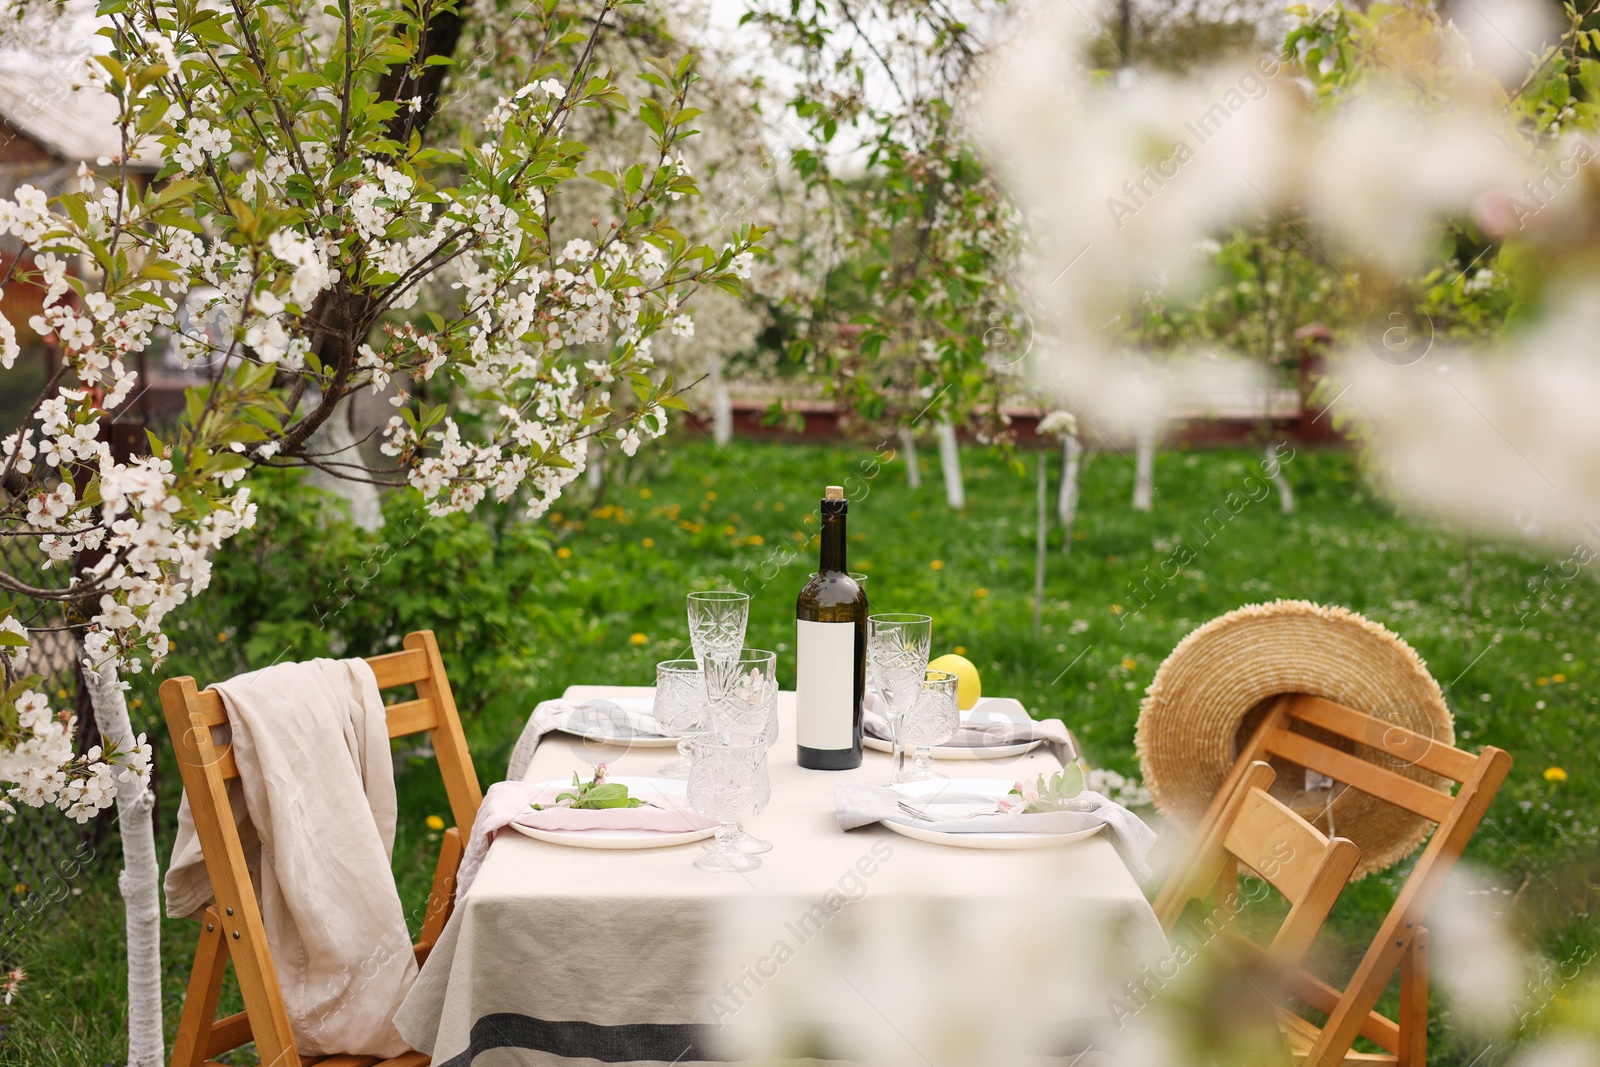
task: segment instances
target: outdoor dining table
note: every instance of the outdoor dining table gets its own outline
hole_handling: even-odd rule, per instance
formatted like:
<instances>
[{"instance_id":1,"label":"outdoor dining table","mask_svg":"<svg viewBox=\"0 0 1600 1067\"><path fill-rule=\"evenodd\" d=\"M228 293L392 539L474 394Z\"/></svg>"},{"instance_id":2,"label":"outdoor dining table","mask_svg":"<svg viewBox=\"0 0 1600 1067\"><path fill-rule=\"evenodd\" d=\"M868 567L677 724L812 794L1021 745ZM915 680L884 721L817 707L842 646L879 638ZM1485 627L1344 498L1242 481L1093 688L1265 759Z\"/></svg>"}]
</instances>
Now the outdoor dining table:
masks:
<instances>
[{"instance_id":1,"label":"outdoor dining table","mask_svg":"<svg viewBox=\"0 0 1600 1067\"><path fill-rule=\"evenodd\" d=\"M834 784L843 781L882 783L890 777L891 757L868 750L860 769L823 773L798 768L793 747L795 696L779 695L780 739L770 752L771 802L747 827L775 846L749 874L706 873L691 865L700 843L644 850L596 850L535 841L508 829L498 837L465 899L461 900L396 1019L403 1036L438 1067L485 1067L583 1062L683 1064L727 1059L717 1048L718 1017L756 992L749 966L731 972L712 958L720 922L740 905L767 904L790 921L773 924L773 937L795 951L837 912L915 902L992 914L1047 897L1070 902L1081 928L1117 940L1118 969L1098 983L1089 974L1079 1003L1061 1005L1064 1014L1102 1020L1130 965L1165 953L1165 939L1144 894L1104 834L1059 847L1023 850L977 850L908 839L877 825L843 833L835 819ZM652 775L675 754L670 748L613 748L556 732L543 739L525 777L532 782L565 779L605 761L612 776ZM1058 769L1056 759L1039 750L1001 762L940 760L938 767L952 777L1031 778ZM649 696L647 687L572 686L563 695L569 701Z\"/></svg>"}]
</instances>

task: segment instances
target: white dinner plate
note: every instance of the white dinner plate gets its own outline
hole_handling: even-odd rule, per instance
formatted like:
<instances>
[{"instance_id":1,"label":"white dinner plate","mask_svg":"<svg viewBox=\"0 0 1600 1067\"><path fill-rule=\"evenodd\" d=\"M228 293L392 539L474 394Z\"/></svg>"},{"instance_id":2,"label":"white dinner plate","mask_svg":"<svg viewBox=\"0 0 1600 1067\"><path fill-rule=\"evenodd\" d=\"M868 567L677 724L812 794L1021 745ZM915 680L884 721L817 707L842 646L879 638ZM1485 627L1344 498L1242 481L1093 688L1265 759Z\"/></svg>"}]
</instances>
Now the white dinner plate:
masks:
<instances>
[{"instance_id":1,"label":"white dinner plate","mask_svg":"<svg viewBox=\"0 0 1600 1067\"><path fill-rule=\"evenodd\" d=\"M650 712L654 699L646 697L620 697L616 698L595 698L575 704L569 709L565 721L556 727L556 731L580 738L592 743L633 748L660 748L675 747L681 738L651 734L629 734L625 711Z\"/></svg>"},{"instance_id":2,"label":"white dinner plate","mask_svg":"<svg viewBox=\"0 0 1600 1067\"><path fill-rule=\"evenodd\" d=\"M932 830L919 825L887 821L882 823L888 829L907 837L942 845L977 849L1002 850L1036 849L1055 847L1086 839L1105 829L1103 823L1082 831L1061 833L973 832L951 833ZM911 799L927 800L947 791L958 794L975 794L999 798L1007 794L1015 783L1011 780L954 778L941 781L897 783L889 787Z\"/></svg>"},{"instance_id":3,"label":"white dinner plate","mask_svg":"<svg viewBox=\"0 0 1600 1067\"><path fill-rule=\"evenodd\" d=\"M966 761L1000 759L1024 754L1044 743L1041 739L1004 745L971 747L936 746L931 750L933 759ZM1003 721L1024 722L1030 720L1026 710L1021 703L1011 698L982 698L971 709L961 712L962 723L986 723ZM893 747L890 741L869 735L863 735L863 746L874 751L892 753Z\"/></svg>"},{"instance_id":4,"label":"white dinner plate","mask_svg":"<svg viewBox=\"0 0 1600 1067\"><path fill-rule=\"evenodd\" d=\"M595 849L630 850L665 847L703 840L715 834L716 826L679 832L630 829L550 830L525 826L514 822L510 825L516 831L535 840L574 847ZM646 800L666 796L681 798L686 796L687 786L685 781L650 777L617 776L606 780L626 785L630 795ZM542 782L541 787L570 785L568 781Z\"/></svg>"}]
</instances>

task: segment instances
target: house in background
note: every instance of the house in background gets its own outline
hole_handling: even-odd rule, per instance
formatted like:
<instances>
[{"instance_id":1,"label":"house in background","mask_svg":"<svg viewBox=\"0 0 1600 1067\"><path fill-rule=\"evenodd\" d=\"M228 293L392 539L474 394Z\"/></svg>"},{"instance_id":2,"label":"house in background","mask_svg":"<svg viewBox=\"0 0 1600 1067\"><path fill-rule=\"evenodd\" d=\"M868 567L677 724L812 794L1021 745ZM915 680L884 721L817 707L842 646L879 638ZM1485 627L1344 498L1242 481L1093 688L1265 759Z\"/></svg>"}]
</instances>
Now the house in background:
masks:
<instances>
[{"instance_id":1,"label":"house in background","mask_svg":"<svg viewBox=\"0 0 1600 1067\"><path fill-rule=\"evenodd\" d=\"M9 53L0 67L0 197L10 198L19 185L31 184L52 197L77 189L74 178L81 163L104 172L100 159L117 159L122 153L117 100L97 86L85 84L79 59L51 63ZM12 371L0 376L0 432L14 428L35 399L57 357L55 352L32 332L27 322L40 311L41 290L32 285L13 281L3 287L0 310L13 325L24 353ZM138 399L137 414L144 420L181 408L184 389L204 379L153 355L143 368L146 388ZM151 143L129 160L128 166L139 186L149 182L162 166L161 145ZM0 280L9 276L16 258L23 255L23 268L30 265L17 238L0 234ZM82 277L91 271L85 263L74 271Z\"/></svg>"}]
</instances>

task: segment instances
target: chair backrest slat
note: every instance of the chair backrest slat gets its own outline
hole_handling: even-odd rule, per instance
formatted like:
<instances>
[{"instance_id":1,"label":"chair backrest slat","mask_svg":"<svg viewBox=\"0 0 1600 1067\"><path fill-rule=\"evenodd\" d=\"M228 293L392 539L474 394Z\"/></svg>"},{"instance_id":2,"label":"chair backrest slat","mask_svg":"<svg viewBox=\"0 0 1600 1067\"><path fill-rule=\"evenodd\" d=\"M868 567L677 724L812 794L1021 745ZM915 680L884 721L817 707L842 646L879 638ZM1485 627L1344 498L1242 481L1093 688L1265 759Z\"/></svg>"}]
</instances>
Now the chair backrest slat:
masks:
<instances>
[{"instance_id":1,"label":"chair backrest slat","mask_svg":"<svg viewBox=\"0 0 1600 1067\"><path fill-rule=\"evenodd\" d=\"M1320 697L1297 693L1289 702L1287 711L1290 716L1388 754L1409 764L1415 765L1458 782L1465 781L1477 766L1478 759L1445 743Z\"/></svg>"},{"instance_id":2,"label":"chair backrest slat","mask_svg":"<svg viewBox=\"0 0 1600 1067\"><path fill-rule=\"evenodd\" d=\"M391 739L434 729L438 724L438 705L433 699L417 699L390 705L386 708L388 733Z\"/></svg>"},{"instance_id":3,"label":"chair backrest slat","mask_svg":"<svg viewBox=\"0 0 1600 1067\"><path fill-rule=\"evenodd\" d=\"M191 677L169 679L160 686L163 705L219 911L225 916L228 955L232 959L261 1063L300 1064L238 831L227 796L226 781L240 776L232 748L218 735L227 722L226 708L216 690L200 691ZM472 825L482 797L437 643L431 630L407 634L403 650L368 659L381 690L415 685L416 696L387 707L387 728L390 738L428 731L457 826L464 832Z\"/></svg>"},{"instance_id":4,"label":"chair backrest slat","mask_svg":"<svg viewBox=\"0 0 1600 1067\"><path fill-rule=\"evenodd\" d=\"M376 676L378 688L383 689L410 684L415 684L431 677L430 664L425 650L408 648L402 651L370 657L366 660Z\"/></svg>"},{"instance_id":5,"label":"chair backrest slat","mask_svg":"<svg viewBox=\"0 0 1600 1067\"><path fill-rule=\"evenodd\" d=\"M1216 819L1205 822L1191 842L1183 861L1158 895L1153 907L1164 929L1170 933L1189 902L1217 892L1236 893L1236 860L1260 875L1281 892L1292 906L1266 952L1277 966L1296 968L1359 860L1359 850L1348 839L1329 838L1267 792L1276 776L1270 765L1256 760L1243 770L1229 796L1223 799Z\"/></svg>"},{"instance_id":6,"label":"chair backrest slat","mask_svg":"<svg viewBox=\"0 0 1600 1067\"><path fill-rule=\"evenodd\" d=\"M1415 780L1287 729L1280 728L1271 732L1264 741L1266 750L1412 812L1437 823L1442 823L1452 810L1452 797Z\"/></svg>"},{"instance_id":7,"label":"chair backrest slat","mask_svg":"<svg viewBox=\"0 0 1600 1067\"><path fill-rule=\"evenodd\" d=\"M1243 799L1223 840L1223 847L1251 870L1259 875L1292 902L1298 903L1308 891L1319 861L1329 840L1271 795L1254 788Z\"/></svg>"}]
</instances>

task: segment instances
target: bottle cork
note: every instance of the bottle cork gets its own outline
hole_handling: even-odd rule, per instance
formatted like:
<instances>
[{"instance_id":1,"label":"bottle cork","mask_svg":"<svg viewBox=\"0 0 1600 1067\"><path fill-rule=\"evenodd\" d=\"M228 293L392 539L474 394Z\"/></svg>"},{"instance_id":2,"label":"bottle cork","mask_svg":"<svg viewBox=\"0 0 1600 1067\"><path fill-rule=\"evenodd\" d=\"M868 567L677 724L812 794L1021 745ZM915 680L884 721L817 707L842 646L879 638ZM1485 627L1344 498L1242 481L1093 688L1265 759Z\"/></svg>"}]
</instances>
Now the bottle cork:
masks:
<instances>
[{"instance_id":1,"label":"bottle cork","mask_svg":"<svg viewBox=\"0 0 1600 1067\"><path fill-rule=\"evenodd\" d=\"M826 486L824 499L829 500L844 500L844 492L842 486Z\"/></svg>"}]
</instances>

